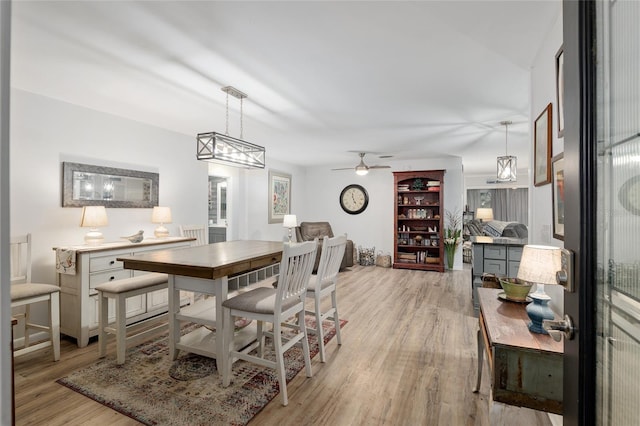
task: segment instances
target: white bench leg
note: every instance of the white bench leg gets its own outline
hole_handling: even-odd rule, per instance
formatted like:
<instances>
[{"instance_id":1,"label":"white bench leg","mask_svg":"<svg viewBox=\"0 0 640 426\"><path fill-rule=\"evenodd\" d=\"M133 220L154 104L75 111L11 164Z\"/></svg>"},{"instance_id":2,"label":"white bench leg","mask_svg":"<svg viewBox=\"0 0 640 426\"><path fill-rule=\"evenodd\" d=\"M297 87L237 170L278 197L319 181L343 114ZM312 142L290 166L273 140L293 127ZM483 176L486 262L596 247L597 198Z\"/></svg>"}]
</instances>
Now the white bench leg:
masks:
<instances>
[{"instance_id":1,"label":"white bench leg","mask_svg":"<svg viewBox=\"0 0 640 426\"><path fill-rule=\"evenodd\" d=\"M124 364L125 360L126 344L126 298L124 294L119 294L116 299L116 340L117 362L118 365Z\"/></svg>"},{"instance_id":2,"label":"white bench leg","mask_svg":"<svg viewBox=\"0 0 640 426\"><path fill-rule=\"evenodd\" d=\"M99 291L98 295L99 315L99 327L98 331L99 349L99 357L101 358L106 356L107 339L108 335L105 329L108 325L108 304L109 298L104 296L103 292Z\"/></svg>"}]
</instances>

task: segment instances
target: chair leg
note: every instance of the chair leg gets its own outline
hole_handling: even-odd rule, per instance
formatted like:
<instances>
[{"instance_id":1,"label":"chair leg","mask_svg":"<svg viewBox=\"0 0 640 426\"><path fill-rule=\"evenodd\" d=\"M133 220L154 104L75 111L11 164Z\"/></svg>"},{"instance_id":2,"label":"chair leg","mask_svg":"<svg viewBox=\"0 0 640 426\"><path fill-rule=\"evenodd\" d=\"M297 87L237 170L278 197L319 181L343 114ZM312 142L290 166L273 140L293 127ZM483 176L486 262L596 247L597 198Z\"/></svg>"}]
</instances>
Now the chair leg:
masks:
<instances>
[{"instance_id":1,"label":"chair leg","mask_svg":"<svg viewBox=\"0 0 640 426\"><path fill-rule=\"evenodd\" d=\"M315 333L317 337L318 345L320 356L321 362L325 363L325 355L324 340L322 322L322 316L320 298L319 292L314 299L315 305L316 329ZM304 319L301 320L304 321Z\"/></svg>"},{"instance_id":2,"label":"chair leg","mask_svg":"<svg viewBox=\"0 0 640 426\"><path fill-rule=\"evenodd\" d=\"M337 302L336 290L334 289L331 294L333 310L334 310L333 315L333 317L335 325L337 344L340 345L342 344L341 339L340 323L338 311Z\"/></svg>"},{"instance_id":3,"label":"chair leg","mask_svg":"<svg viewBox=\"0 0 640 426\"><path fill-rule=\"evenodd\" d=\"M222 360L221 365L225 367L218 370L222 377L223 387L228 387L230 384L231 374L233 361L232 352L234 348L233 341L234 330L233 327L223 327L220 333L223 339L223 352L221 355ZM231 314L231 310L227 308L223 308L223 324L230 324L233 320Z\"/></svg>"},{"instance_id":4,"label":"chair leg","mask_svg":"<svg viewBox=\"0 0 640 426\"><path fill-rule=\"evenodd\" d=\"M273 341L276 358L276 368L277 374L282 400L282 405L287 407L288 403L288 398L286 384L286 376L284 364L284 357L282 341L281 329L281 325L277 320L274 324Z\"/></svg>"},{"instance_id":5,"label":"chair leg","mask_svg":"<svg viewBox=\"0 0 640 426\"><path fill-rule=\"evenodd\" d=\"M49 305L50 318L49 329L52 345L54 362L60 360L60 311L59 292L54 292L50 294Z\"/></svg>"},{"instance_id":6,"label":"chair leg","mask_svg":"<svg viewBox=\"0 0 640 426\"><path fill-rule=\"evenodd\" d=\"M307 377L312 377L311 361L310 356L310 350L308 340L307 328L306 328L304 319L305 313L303 308L298 315L299 319L299 323L303 325L299 328L304 334L302 341L304 360L305 358L305 371Z\"/></svg>"},{"instance_id":7,"label":"chair leg","mask_svg":"<svg viewBox=\"0 0 640 426\"><path fill-rule=\"evenodd\" d=\"M100 358L106 357L107 338L108 336L105 330L108 324L108 298L99 290L98 297L99 301L98 305L99 315L98 342L98 354Z\"/></svg>"},{"instance_id":8,"label":"chair leg","mask_svg":"<svg viewBox=\"0 0 640 426\"><path fill-rule=\"evenodd\" d=\"M30 304L25 305L24 322L24 348L25 348L29 347L30 343L29 344L30 333L29 329L30 319Z\"/></svg>"},{"instance_id":9,"label":"chair leg","mask_svg":"<svg viewBox=\"0 0 640 426\"><path fill-rule=\"evenodd\" d=\"M257 353L260 358L264 358L265 336L263 332L263 328L264 324L263 321L257 321L257 333L258 349Z\"/></svg>"},{"instance_id":10,"label":"chair leg","mask_svg":"<svg viewBox=\"0 0 640 426\"><path fill-rule=\"evenodd\" d=\"M117 363L119 365L124 364L125 360L126 346L126 298L121 294L116 297L116 322L115 326L116 330L116 341Z\"/></svg>"}]
</instances>

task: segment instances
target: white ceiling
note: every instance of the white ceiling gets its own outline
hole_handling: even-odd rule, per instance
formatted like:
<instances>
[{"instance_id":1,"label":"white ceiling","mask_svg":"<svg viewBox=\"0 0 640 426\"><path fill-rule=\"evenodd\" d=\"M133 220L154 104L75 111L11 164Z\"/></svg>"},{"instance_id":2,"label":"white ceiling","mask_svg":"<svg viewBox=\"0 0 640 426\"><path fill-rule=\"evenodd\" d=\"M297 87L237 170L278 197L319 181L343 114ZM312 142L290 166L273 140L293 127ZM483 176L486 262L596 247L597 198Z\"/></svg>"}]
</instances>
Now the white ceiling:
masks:
<instances>
[{"instance_id":1,"label":"white ceiling","mask_svg":"<svg viewBox=\"0 0 640 426\"><path fill-rule=\"evenodd\" d=\"M219 88L230 85L250 95L244 102L244 139L265 146L269 157L299 165L338 167L356 165L359 157L350 151L368 151L367 164L385 164L378 154L391 154L396 159L461 155L466 173L495 173L495 157L505 153L505 130L500 121L513 120L509 130L509 154L516 154L521 171L529 164L529 126L530 69L543 38L560 14L561 1L473 1L374 2L360 1L311 2L109 1L14 1L12 25L12 86L17 88L194 136L199 132L225 130L225 94ZM239 137L239 100L230 97L229 135Z\"/></svg>"}]
</instances>

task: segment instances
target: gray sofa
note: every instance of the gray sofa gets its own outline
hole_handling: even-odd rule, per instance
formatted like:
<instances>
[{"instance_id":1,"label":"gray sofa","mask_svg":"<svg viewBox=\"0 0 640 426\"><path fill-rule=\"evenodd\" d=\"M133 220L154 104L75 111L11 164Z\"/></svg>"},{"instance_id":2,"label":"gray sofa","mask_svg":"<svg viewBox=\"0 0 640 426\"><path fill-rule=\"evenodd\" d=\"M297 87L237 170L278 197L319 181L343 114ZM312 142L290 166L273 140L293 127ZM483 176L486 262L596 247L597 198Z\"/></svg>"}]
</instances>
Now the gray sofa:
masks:
<instances>
[{"instance_id":1,"label":"gray sofa","mask_svg":"<svg viewBox=\"0 0 640 426\"><path fill-rule=\"evenodd\" d=\"M299 226L295 228L296 236L296 241L300 242L305 241L312 241L317 237L319 240L319 247L313 271L315 273L318 267L321 254L323 236L334 237L333 231L329 222L301 222ZM341 270L347 267L353 266L353 241L347 239L347 244L342 262L340 268Z\"/></svg>"},{"instance_id":2,"label":"gray sofa","mask_svg":"<svg viewBox=\"0 0 640 426\"><path fill-rule=\"evenodd\" d=\"M506 237L523 239L528 237L528 231L526 225L516 222L493 221L481 222L478 220L471 220L465 224L464 229L465 235L476 236Z\"/></svg>"}]
</instances>

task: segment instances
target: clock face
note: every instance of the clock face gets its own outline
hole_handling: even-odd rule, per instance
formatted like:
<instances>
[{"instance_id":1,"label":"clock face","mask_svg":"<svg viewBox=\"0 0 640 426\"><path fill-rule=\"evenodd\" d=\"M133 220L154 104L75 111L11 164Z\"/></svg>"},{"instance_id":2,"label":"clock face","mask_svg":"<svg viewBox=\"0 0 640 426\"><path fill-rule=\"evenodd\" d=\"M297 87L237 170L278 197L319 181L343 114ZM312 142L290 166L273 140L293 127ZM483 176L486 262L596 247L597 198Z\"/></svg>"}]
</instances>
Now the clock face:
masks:
<instances>
[{"instance_id":1,"label":"clock face","mask_svg":"<svg viewBox=\"0 0 640 426\"><path fill-rule=\"evenodd\" d=\"M344 211L350 214L358 214L364 211L368 204L369 198L366 189L360 185L352 184L343 189L340 195L340 205Z\"/></svg>"}]
</instances>

